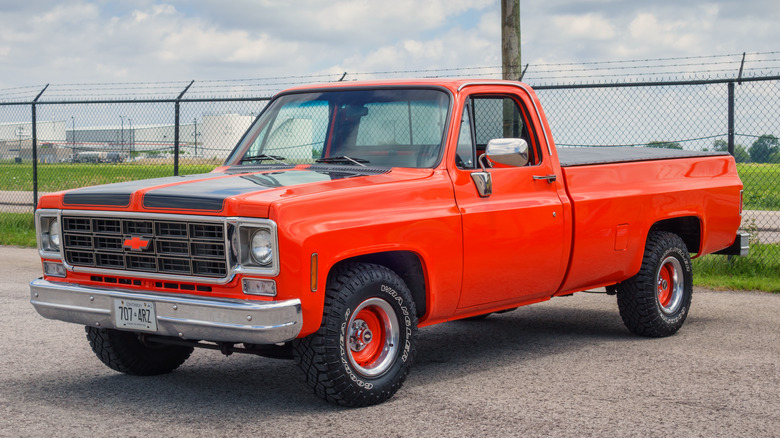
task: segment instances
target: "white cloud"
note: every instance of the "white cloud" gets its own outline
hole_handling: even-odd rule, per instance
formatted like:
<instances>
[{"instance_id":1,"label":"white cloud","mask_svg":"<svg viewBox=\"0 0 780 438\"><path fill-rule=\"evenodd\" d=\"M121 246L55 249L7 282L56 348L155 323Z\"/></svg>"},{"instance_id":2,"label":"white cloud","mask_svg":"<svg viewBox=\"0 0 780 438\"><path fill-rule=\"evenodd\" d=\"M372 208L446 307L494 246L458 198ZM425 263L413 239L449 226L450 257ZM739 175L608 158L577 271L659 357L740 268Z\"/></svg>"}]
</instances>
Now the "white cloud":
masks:
<instances>
[{"instance_id":1,"label":"white cloud","mask_svg":"<svg viewBox=\"0 0 780 438\"><path fill-rule=\"evenodd\" d=\"M577 39L598 40L605 40L613 38L616 34L612 24L609 20L600 15L592 13L588 13L583 15L566 15L553 17L553 23L557 31L567 38Z\"/></svg>"},{"instance_id":2,"label":"white cloud","mask_svg":"<svg viewBox=\"0 0 780 438\"><path fill-rule=\"evenodd\" d=\"M0 15L0 88L47 83L100 82L117 79L129 81L163 81L189 79L221 79L299 75L338 71L361 72L411 70L500 65L500 7L496 0L396 0L392 2L369 0L238 0L139 0L132 2L110 2L103 0L39 0L30 2L10 2ZM703 55L775 50L780 36L780 8L765 0L693 0L681 3L601 0L552 0L521 3L523 62L577 62Z\"/></svg>"}]
</instances>

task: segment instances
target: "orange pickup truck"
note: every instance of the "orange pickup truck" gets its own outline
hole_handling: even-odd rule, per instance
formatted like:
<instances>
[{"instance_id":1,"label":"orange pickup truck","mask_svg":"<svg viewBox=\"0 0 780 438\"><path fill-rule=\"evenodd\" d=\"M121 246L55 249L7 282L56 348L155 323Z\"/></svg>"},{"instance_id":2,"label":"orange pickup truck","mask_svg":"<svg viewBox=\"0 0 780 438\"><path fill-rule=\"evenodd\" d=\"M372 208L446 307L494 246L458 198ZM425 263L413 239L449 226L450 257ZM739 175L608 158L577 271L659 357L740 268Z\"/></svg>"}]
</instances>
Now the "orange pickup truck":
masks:
<instances>
[{"instance_id":1,"label":"orange pickup truck","mask_svg":"<svg viewBox=\"0 0 780 438\"><path fill-rule=\"evenodd\" d=\"M732 157L724 153L642 148L557 148L535 91L519 82L475 80L407 80L403 81L339 83L297 88L278 93L268 104L222 166L209 173L90 187L44 195L35 214L44 277L31 281L31 303L43 317L85 325L89 343L99 359L114 370L135 375L156 375L177 369L196 347L295 359L315 393L327 401L348 406L367 406L387 400L401 387L415 359L417 328L462 318L478 318L595 287L616 297L627 330L642 336L660 337L675 334L688 314L692 292L691 257L718 252L735 255L747 252L747 235L739 234L742 186Z\"/></svg>"}]
</instances>

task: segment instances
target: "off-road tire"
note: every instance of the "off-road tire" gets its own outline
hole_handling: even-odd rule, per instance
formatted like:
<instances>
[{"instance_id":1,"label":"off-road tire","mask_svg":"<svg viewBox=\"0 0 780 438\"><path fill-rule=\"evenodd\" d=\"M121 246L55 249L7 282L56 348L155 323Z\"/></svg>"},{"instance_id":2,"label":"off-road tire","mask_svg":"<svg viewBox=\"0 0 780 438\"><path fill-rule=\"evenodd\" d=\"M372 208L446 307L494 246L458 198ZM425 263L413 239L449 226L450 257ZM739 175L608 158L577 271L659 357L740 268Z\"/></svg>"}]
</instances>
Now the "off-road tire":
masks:
<instances>
[{"instance_id":1,"label":"off-road tire","mask_svg":"<svg viewBox=\"0 0 780 438\"><path fill-rule=\"evenodd\" d=\"M667 232L651 232L648 237L640 270L635 276L617 285L617 301L621 316L626 327L634 334L650 337L663 337L675 334L683 324L689 312L692 296L692 273L690 256L686 245L678 235Z\"/></svg>"},{"instance_id":2,"label":"off-road tire","mask_svg":"<svg viewBox=\"0 0 780 438\"><path fill-rule=\"evenodd\" d=\"M325 303L320 329L313 334L293 342L295 360L304 374L307 383L319 397L330 403L351 407L371 406L386 401L400 389L411 369L414 359L417 328L416 307L409 290L401 278L388 268L373 264L351 263L336 268L329 276L325 293Z\"/></svg>"},{"instance_id":3,"label":"off-road tire","mask_svg":"<svg viewBox=\"0 0 780 438\"><path fill-rule=\"evenodd\" d=\"M85 330L92 350L105 365L116 371L131 375L146 376L165 374L174 370L184 363L193 351L194 347L163 345L148 346L142 343L135 333L109 329L102 329L86 326Z\"/></svg>"}]
</instances>

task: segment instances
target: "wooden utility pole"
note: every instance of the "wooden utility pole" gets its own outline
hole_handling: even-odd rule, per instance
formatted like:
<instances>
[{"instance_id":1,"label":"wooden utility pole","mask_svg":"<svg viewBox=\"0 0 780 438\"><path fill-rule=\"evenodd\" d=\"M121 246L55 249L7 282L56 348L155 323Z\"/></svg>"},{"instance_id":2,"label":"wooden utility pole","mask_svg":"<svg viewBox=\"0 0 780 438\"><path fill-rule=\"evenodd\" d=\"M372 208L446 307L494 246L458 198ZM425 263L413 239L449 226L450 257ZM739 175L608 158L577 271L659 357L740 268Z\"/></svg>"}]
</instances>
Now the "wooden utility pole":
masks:
<instances>
[{"instance_id":1,"label":"wooden utility pole","mask_svg":"<svg viewBox=\"0 0 780 438\"><path fill-rule=\"evenodd\" d=\"M501 0L502 30L502 79L518 81L522 73L521 54L520 9L520 0Z\"/></svg>"}]
</instances>

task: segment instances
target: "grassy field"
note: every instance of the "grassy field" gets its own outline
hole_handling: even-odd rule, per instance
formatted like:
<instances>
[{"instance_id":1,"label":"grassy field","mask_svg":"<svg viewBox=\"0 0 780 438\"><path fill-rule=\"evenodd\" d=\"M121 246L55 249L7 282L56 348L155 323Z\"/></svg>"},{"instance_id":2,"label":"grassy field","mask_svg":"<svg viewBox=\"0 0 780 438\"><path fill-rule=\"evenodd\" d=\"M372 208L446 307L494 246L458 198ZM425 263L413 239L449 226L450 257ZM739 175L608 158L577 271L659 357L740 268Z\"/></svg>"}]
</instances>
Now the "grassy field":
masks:
<instances>
[{"instance_id":1,"label":"grassy field","mask_svg":"<svg viewBox=\"0 0 780 438\"><path fill-rule=\"evenodd\" d=\"M33 247L37 246L33 214L9 213L0 213L0 245L9 245L27 247Z\"/></svg>"},{"instance_id":2,"label":"grassy field","mask_svg":"<svg viewBox=\"0 0 780 438\"><path fill-rule=\"evenodd\" d=\"M729 259L723 256L706 256L694 261L695 285L721 289L742 289L780 292L780 245L767 245L753 244L749 257ZM134 162L118 164L42 164L38 166L39 192L55 191L93 185L167 176L174 174L172 164ZM751 164L738 164L738 170L745 187L744 199L746 209L757 210L780 210L780 164ZM36 244L32 214L0 213L0 245L10 245L34 247ZM32 191L32 166L28 163L19 164L0 161L0 190L19 191ZM206 164L180 164L180 174L207 173L222 163L214 162Z\"/></svg>"},{"instance_id":3,"label":"grassy field","mask_svg":"<svg viewBox=\"0 0 780 438\"><path fill-rule=\"evenodd\" d=\"M150 164L128 163L116 164L76 163L66 164L39 164L38 169L38 192L48 192L95 185L169 176L173 175L173 164ZM32 167L29 163L19 164L7 163L0 163L0 190L9 191L33 191ZM184 164L179 166L179 173L183 175L209 172L219 165L219 163L207 164Z\"/></svg>"},{"instance_id":4,"label":"grassy field","mask_svg":"<svg viewBox=\"0 0 780 438\"><path fill-rule=\"evenodd\" d=\"M711 255L694 260L694 285L717 289L742 290L760 290L770 292L780 293L780 244L768 245L756 244L751 247L751 254L747 257L735 257L730 259L725 256ZM0 245L8 245L28 247L36 247L36 239L32 214L0 213Z\"/></svg>"},{"instance_id":5,"label":"grassy field","mask_svg":"<svg viewBox=\"0 0 780 438\"><path fill-rule=\"evenodd\" d=\"M174 173L172 163L156 164L140 162L132 163L110 164L76 163L58 164L39 164L38 169L38 188L40 192L56 191L80 187L142 179L170 176ZM744 200L746 209L755 210L780 210L780 164L738 164L738 171L745 186ZM33 191L32 166L28 163L19 164L0 161L0 190L11 191ZM213 162L204 164L180 164L179 174L189 174L209 172L222 163Z\"/></svg>"},{"instance_id":6,"label":"grassy field","mask_svg":"<svg viewBox=\"0 0 780 438\"><path fill-rule=\"evenodd\" d=\"M780 244L751 244L750 253L747 257L729 257L717 255L709 255L693 260L694 285L718 289L743 290L761 290L771 292L780 293Z\"/></svg>"},{"instance_id":7,"label":"grassy field","mask_svg":"<svg viewBox=\"0 0 780 438\"><path fill-rule=\"evenodd\" d=\"M751 210L780 210L780 164L756 164L749 163L737 165L738 172L744 185L744 208Z\"/></svg>"}]
</instances>

